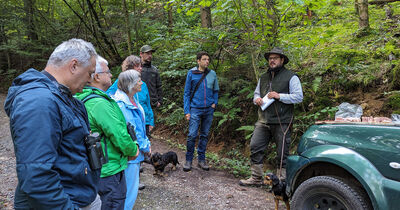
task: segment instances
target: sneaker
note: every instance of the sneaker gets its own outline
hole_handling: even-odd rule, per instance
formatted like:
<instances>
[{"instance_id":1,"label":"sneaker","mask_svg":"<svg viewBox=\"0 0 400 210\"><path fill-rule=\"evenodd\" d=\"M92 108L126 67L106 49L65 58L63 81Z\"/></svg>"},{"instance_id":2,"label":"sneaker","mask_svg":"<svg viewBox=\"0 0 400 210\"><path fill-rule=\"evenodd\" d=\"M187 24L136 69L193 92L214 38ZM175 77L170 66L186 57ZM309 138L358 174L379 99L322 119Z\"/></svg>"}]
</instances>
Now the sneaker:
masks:
<instances>
[{"instance_id":1,"label":"sneaker","mask_svg":"<svg viewBox=\"0 0 400 210\"><path fill-rule=\"evenodd\" d=\"M199 161L198 164L199 167L204 170L207 171L209 170L209 167L205 160L201 161Z\"/></svg>"},{"instance_id":2,"label":"sneaker","mask_svg":"<svg viewBox=\"0 0 400 210\"><path fill-rule=\"evenodd\" d=\"M192 166L192 161L186 161L183 167L183 171L187 172L191 170Z\"/></svg>"},{"instance_id":3,"label":"sneaker","mask_svg":"<svg viewBox=\"0 0 400 210\"><path fill-rule=\"evenodd\" d=\"M141 190L145 189L145 185L143 184L139 184L139 188L137 189Z\"/></svg>"}]
</instances>

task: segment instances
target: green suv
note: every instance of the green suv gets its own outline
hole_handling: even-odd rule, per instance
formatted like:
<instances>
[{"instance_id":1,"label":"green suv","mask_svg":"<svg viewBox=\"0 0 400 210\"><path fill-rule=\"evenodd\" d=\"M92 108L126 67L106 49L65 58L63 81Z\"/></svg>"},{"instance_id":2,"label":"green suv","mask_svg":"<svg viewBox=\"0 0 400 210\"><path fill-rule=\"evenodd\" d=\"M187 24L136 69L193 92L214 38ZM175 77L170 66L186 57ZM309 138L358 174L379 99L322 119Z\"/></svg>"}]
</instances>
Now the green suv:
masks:
<instances>
[{"instance_id":1,"label":"green suv","mask_svg":"<svg viewBox=\"0 0 400 210\"><path fill-rule=\"evenodd\" d=\"M287 183L286 192L291 198L291 209L336 209L359 210L369 209L384 210L400 210L400 127L395 125L377 125L358 123L326 123L311 126L302 137L298 146L297 155L289 156L287 162Z\"/></svg>"}]
</instances>

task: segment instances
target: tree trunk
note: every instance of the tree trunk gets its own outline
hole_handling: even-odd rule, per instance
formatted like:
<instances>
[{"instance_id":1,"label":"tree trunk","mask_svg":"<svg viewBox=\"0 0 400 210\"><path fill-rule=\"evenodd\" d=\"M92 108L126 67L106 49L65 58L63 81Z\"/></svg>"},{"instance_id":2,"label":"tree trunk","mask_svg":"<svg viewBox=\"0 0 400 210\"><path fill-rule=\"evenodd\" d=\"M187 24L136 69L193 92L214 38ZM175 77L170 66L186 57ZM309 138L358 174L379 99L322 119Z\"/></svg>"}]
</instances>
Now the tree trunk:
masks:
<instances>
[{"instance_id":1,"label":"tree trunk","mask_svg":"<svg viewBox=\"0 0 400 210\"><path fill-rule=\"evenodd\" d=\"M173 17L172 8L172 4L170 3L169 2L167 6L168 20L168 29L169 33L173 33Z\"/></svg>"},{"instance_id":2,"label":"tree trunk","mask_svg":"<svg viewBox=\"0 0 400 210\"><path fill-rule=\"evenodd\" d=\"M38 40L38 36L35 30L34 21L34 8L35 0L24 0L24 6L25 16L24 21L27 28L27 34L28 39L33 40Z\"/></svg>"},{"instance_id":3,"label":"tree trunk","mask_svg":"<svg viewBox=\"0 0 400 210\"><path fill-rule=\"evenodd\" d=\"M126 0L123 0L123 4L125 16L125 20L126 28L127 37L128 41L127 39L128 50L129 54L132 54L132 47L131 45L132 41L131 36L131 32L129 18L129 14L128 9L126 4Z\"/></svg>"},{"instance_id":4,"label":"tree trunk","mask_svg":"<svg viewBox=\"0 0 400 210\"><path fill-rule=\"evenodd\" d=\"M136 54L138 55L140 52L140 46L137 45L140 43L141 43L140 31L142 27L141 26L141 19L139 10L138 5L136 1L137 0L133 0L133 10L134 22L133 20L135 35L135 44L134 48L136 49Z\"/></svg>"},{"instance_id":5,"label":"tree trunk","mask_svg":"<svg viewBox=\"0 0 400 210\"><path fill-rule=\"evenodd\" d=\"M201 22L201 26L204 28L212 28L211 10L211 8L209 7L205 7L201 6L200 8Z\"/></svg>"},{"instance_id":6,"label":"tree trunk","mask_svg":"<svg viewBox=\"0 0 400 210\"><path fill-rule=\"evenodd\" d=\"M115 45L113 45L112 41L109 40L101 24L101 22L97 13L91 1L89 0L87 0L88 8L91 13L93 16L95 23L92 24L96 24L98 28L98 30L105 44L108 48L108 49L111 53L111 59L116 62L122 61L121 60L121 58L119 54L117 49L116 49ZM111 38L110 38L111 40L113 39Z\"/></svg>"},{"instance_id":7,"label":"tree trunk","mask_svg":"<svg viewBox=\"0 0 400 210\"><path fill-rule=\"evenodd\" d=\"M368 0L355 0L358 1L357 6L358 4L359 25L359 29L361 30L365 30L369 28L369 22L368 5Z\"/></svg>"},{"instance_id":8,"label":"tree trunk","mask_svg":"<svg viewBox=\"0 0 400 210\"><path fill-rule=\"evenodd\" d=\"M384 6L385 9L386 19L393 19L393 11L390 5L389 6L388 4Z\"/></svg>"}]
</instances>

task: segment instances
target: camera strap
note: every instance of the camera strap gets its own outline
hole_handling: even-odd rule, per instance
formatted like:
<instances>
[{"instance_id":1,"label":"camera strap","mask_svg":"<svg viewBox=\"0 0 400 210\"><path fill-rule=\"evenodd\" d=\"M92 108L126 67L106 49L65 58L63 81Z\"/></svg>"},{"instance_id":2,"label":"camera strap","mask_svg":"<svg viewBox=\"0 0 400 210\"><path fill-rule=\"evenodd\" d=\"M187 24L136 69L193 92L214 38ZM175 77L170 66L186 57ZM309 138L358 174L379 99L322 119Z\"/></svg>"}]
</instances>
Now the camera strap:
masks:
<instances>
[{"instance_id":1,"label":"camera strap","mask_svg":"<svg viewBox=\"0 0 400 210\"><path fill-rule=\"evenodd\" d=\"M108 101L108 99L103 96L95 94L91 94L82 99L83 104L84 103L91 99L96 98L102 98ZM105 146L104 151L105 151L105 155L106 161L107 163L109 159L108 156L107 145L106 143L105 136L101 134L101 139L102 139Z\"/></svg>"},{"instance_id":2,"label":"camera strap","mask_svg":"<svg viewBox=\"0 0 400 210\"><path fill-rule=\"evenodd\" d=\"M189 103L190 102L191 102L193 98L195 93L199 87L200 84L205 78L210 71L208 68L206 68L202 76L198 82L197 83L192 93L191 94Z\"/></svg>"}]
</instances>

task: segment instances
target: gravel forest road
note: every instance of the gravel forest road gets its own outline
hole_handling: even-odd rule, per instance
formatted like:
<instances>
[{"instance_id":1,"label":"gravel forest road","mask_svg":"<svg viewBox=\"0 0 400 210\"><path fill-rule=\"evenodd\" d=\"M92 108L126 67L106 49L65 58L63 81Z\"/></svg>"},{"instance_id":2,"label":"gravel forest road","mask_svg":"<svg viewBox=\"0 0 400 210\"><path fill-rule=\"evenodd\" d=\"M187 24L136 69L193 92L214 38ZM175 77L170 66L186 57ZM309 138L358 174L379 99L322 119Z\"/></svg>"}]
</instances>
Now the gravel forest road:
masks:
<instances>
[{"instance_id":1,"label":"gravel forest road","mask_svg":"<svg viewBox=\"0 0 400 210\"><path fill-rule=\"evenodd\" d=\"M238 185L238 179L226 172L217 170L211 167L210 171L204 171L198 168L196 159L193 162L193 169L189 172L183 172L182 167L184 163L184 158L185 152L175 148L171 148L164 139L167 137L155 136L152 140L152 151L163 153L169 151L175 151L178 155L181 164L176 171L170 171L171 167L167 166L165 170L168 176L164 177L153 176L154 170L152 166L147 164L143 164L144 171L141 175L140 181L145 184L146 188L139 193L134 209L194 209L198 210L221 209L255 209L259 210L264 209L274 209L274 203L272 195L263 188L242 187ZM0 209L13 209L14 190L17 184L17 180L15 168L15 160L14 151L9 129L9 120L4 111L3 107L5 95L0 93L0 103L1 105L0 118ZM281 201L280 209L286 209Z\"/></svg>"}]
</instances>

